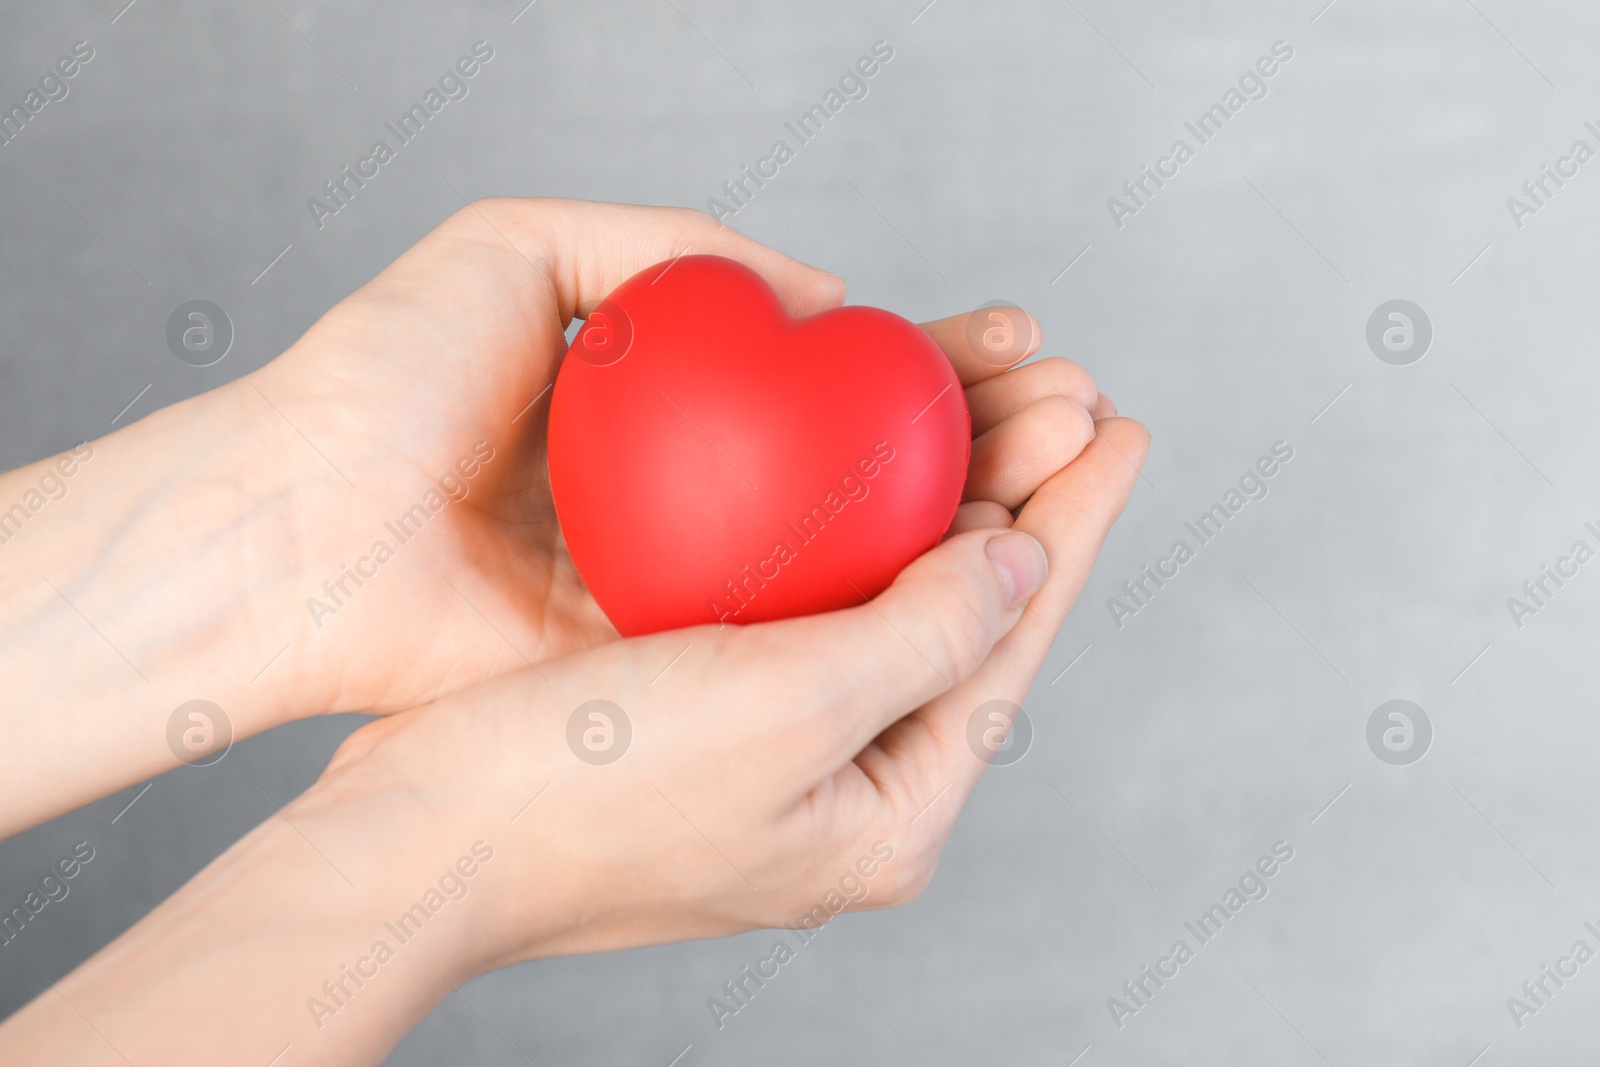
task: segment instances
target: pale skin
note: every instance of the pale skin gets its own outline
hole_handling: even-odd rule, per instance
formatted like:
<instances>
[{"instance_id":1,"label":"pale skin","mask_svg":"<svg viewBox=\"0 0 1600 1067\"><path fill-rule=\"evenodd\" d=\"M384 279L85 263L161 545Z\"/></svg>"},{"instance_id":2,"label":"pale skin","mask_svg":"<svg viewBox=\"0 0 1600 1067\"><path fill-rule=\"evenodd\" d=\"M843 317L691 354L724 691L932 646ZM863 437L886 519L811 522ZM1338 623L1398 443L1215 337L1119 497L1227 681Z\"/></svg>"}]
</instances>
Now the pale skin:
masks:
<instances>
[{"instance_id":1,"label":"pale skin","mask_svg":"<svg viewBox=\"0 0 1600 1067\"><path fill-rule=\"evenodd\" d=\"M0 1027L0 1061L104 1064L269 1063L375 1063L432 1007L474 976L518 961L786 926L812 911L862 858L888 850L858 907L888 907L920 893L984 763L967 745L967 720L981 703L1023 699L1136 479L1149 440L1073 362L1046 358L1008 370L971 351L965 314L927 324L965 385L975 437L965 496L949 535L870 604L819 616L746 627L705 627L621 641L587 593L565 551L547 489L543 427L566 326L638 269L688 251L731 256L763 274L795 316L840 305L843 283L688 211L507 198L464 207L262 369L99 440L55 499L0 550L0 772L0 833L10 834L177 765L165 729L176 706L203 697L226 709L237 740L300 716L358 710L386 716L350 736L318 782L240 841L155 911ZM319 627L305 605L480 441L493 445L467 492ZM633 742L617 763L589 766L567 748L568 716L592 698L625 708ZM476 846L493 850L421 931L380 964L370 956L387 929ZM0 508L38 484L47 461L0 476Z\"/></svg>"}]
</instances>

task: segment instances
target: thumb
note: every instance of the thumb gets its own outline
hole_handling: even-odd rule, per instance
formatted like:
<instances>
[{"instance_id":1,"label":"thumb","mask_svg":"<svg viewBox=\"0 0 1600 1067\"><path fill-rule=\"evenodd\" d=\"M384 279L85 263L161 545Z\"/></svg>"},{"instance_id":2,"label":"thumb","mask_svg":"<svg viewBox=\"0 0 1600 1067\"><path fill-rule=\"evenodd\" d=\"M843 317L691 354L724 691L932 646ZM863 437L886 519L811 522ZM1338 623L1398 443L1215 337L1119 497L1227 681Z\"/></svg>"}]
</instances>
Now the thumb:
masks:
<instances>
[{"instance_id":1,"label":"thumb","mask_svg":"<svg viewBox=\"0 0 1600 1067\"><path fill-rule=\"evenodd\" d=\"M856 608L757 627L804 657L800 675L812 679L811 691L827 694L824 715L839 717L829 732L851 756L890 724L974 674L996 644L1017 623L1029 598L1044 585L1049 563L1040 541L1022 531L983 529L954 536L911 563L879 597Z\"/></svg>"},{"instance_id":2,"label":"thumb","mask_svg":"<svg viewBox=\"0 0 1600 1067\"><path fill-rule=\"evenodd\" d=\"M472 211L494 220L539 266L554 287L564 323L587 314L618 285L646 267L692 253L720 255L750 267L772 286L791 316L806 316L841 305L845 297L843 280L771 249L697 210L542 198L500 198L477 203L459 213L470 223Z\"/></svg>"}]
</instances>

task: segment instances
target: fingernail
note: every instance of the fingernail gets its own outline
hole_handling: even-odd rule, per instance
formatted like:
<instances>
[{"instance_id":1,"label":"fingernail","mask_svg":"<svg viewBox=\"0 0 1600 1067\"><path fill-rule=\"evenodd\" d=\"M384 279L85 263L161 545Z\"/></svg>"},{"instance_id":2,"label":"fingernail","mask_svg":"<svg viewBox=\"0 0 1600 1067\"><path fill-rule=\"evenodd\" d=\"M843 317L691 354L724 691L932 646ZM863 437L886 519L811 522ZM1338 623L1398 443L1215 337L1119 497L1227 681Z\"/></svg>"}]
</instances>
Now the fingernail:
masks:
<instances>
[{"instance_id":1,"label":"fingernail","mask_svg":"<svg viewBox=\"0 0 1600 1067\"><path fill-rule=\"evenodd\" d=\"M991 538L985 545L985 554L995 568L1007 609L1016 608L1042 587L1048 572L1048 560L1042 545L1033 537L1020 531L1009 531Z\"/></svg>"}]
</instances>

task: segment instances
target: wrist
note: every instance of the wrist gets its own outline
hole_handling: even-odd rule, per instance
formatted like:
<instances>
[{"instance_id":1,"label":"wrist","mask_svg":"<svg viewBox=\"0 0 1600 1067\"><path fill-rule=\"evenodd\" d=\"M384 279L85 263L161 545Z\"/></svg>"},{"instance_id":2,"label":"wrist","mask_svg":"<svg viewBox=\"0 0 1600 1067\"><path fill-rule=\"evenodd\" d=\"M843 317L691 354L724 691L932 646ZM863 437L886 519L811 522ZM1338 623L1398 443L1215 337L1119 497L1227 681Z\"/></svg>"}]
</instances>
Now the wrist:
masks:
<instances>
[{"instance_id":1,"label":"wrist","mask_svg":"<svg viewBox=\"0 0 1600 1067\"><path fill-rule=\"evenodd\" d=\"M190 746L172 748L167 725L180 704L206 700L223 710L211 738L216 747L281 723L313 681L303 664L274 659L288 642L288 628L263 609L271 602L291 603L296 580L288 532L263 503L293 493L306 476L294 463L260 463L260 456L288 451L281 434L231 386L172 406L116 433L0 477L0 507L43 499L20 526L13 521L0 548L0 674L9 682L0 700L0 721L12 756L0 755L0 835L14 831L204 753L192 747L201 734L177 732ZM42 483L54 493L30 496Z\"/></svg>"},{"instance_id":2,"label":"wrist","mask_svg":"<svg viewBox=\"0 0 1600 1067\"><path fill-rule=\"evenodd\" d=\"M135 926L0 1027L0 1061L123 1063L107 1053L107 1040L129 1061L200 1065L222 1061L268 1063L292 1044L295 1062L309 1064L378 1063L394 1042L472 973L460 965L464 914L441 908L422 920L414 910L428 889L410 876L419 864L409 848L372 849L370 841L355 840L347 812L331 818L295 801L251 832Z\"/></svg>"},{"instance_id":3,"label":"wrist","mask_svg":"<svg viewBox=\"0 0 1600 1067\"><path fill-rule=\"evenodd\" d=\"M554 796L565 796L565 816L577 817L584 798L572 792L560 754L547 743L548 712L515 676L481 686L471 707L450 700L369 723L346 740L318 781L296 800L290 815L298 825L315 818L321 840L341 842L366 866L350 876L359 885L383 883L394 891L371 908L371 917L393 924L387 934L412 938L420 921L441 973L459 984L485 973L531 959L600 950L590 923L601 918L608 895L543 817ZM470 772L440 775L436 763L441 758ZM495 748L519 753L516 760L487 758Z\"/></svg>"},{"instance_id":4,"label":"wrist","mask_svg":"<svg viewBox=\"0 0 1600 1067\"><path fill-rule=\"evenodd\" d=\"M277 876L276 900L299 900L295 918L269 919L285 926L301 923L308 912L317 911L317 921L297 931L279 929L278 936L296 945L290 979L282 984L280 1002L296 1047L328 1046L330 1063L382 1053L453 990L486 970L475 942L479 930L481 886L497 855L485 839L433 833L417 819L400 819L362 804L321 809L314 793L287 807L280 822L292 819L297 840L281 836L273 868L282 872L298 856L298 873ZM306 847L306 839L316 842L318 855Z\"/></svg>"}]
</instances>

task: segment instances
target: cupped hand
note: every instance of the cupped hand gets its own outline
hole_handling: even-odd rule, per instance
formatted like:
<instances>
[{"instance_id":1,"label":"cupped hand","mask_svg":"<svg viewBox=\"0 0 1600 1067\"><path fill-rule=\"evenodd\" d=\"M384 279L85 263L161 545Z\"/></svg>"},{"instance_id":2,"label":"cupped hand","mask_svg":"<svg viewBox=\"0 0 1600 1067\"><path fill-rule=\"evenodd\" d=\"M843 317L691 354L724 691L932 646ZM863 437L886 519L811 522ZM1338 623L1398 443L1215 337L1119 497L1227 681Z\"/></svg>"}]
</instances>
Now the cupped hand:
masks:
<instances>
[{"instance_id":1,"label":"cupped hand","mask_svg":"<svg viewBox=\"0 0 1600 1067\"><path fill-rule=\"evenodd\" d=\"M9 542L0 580L0 671L9 681L0 716L13 758L0 757L0 833L13 832L194 757L173 739L192 736L180 709L199 699L223 710L235 741L295 717L340 711L399 712L479 681L614 640L616 634L582 584L566 551L549 492L545 429L552 384L566 346L564 330L638 269L692 251L738 259L765 277L794 316L823 312L844 300L840 279L780 255L694 211L546 200L500 199L470 203L322 318L282 356L226 386L159 411L91 445L68 493ZM1114 410L1079 366L1052 358L1007 370L1039 349L1039 326L1021 310L1001 308L927 324L966 386L975 436L964 499L951 531L1001 523L1095 434L1095 420ZM15 496L52 475L47 460L8 474L0 490Z\"/></svg>"},{"instance_id":2,"label":"cupped hand","mask_svg":"<svg viewBox=\"0 0 1600 1067\"><path fill-rule=\"evenodd\" d=\"M0 1046L63 1062L214 1062L221 1054L268 1060L290 1046L302 1063L374 1063L428 1010L472 975L525 959L721 935L757 927L818 925L841 910L899 904L921 891L990 750L971 739L974 716L993 700L1021 703L1136 479L1149 439L1069 364L1049 360L1000 375L1002 360L973 353L960 318L929 325L961 370L974 420L973 470L951 534L872 601L843 611L745 627L703 627L620 641L612 636L575 586L492 628L556 654L362 727L345 742L318 783L243 839L150 915L0 1028ZM505 530L459 536L483 554L520 549L562 570L559 536L515 532L539 519L538 478L506 462L506 484L478 481L464 500ZM284 415L383 456L373 422L339 428L340 390L360 390L359 352L338 373L318 372L326 387L295 393L268 372L242 387L283 388ZM435 636L454 657L446 679L503 668L465 614L435 621ZM428 654L426 618L385 620L392 659ZM405 481L355 447L344 457L358 486ZM466 586L461 565L439 575L509 614L521 593ZM459 439L437 427L410 440L436 439L442 457L474 428L463 421ZM331 315L317 343L335 345L346 320ZM195 1013L191 1004L206 998L251 1009ZM421 416L422 399L408 395L385 408ZM430 460L402 449L421 485ZM431 684L421 671L389 675L415 687ZM339 611L354 640L369 623ZM377 586L360 590L368 603L385 603ZM498 572L486 562L478 573L489 586ZM394 583L417 597L427 583Z\"/></svg>"},{"instance_id":3,"label":"cupped hand","mask_svg":"<svg viewBox=\"0 0 1600 1067\"><path fill-rule=\"evenodd\" d=\"M0 1049L53 1062L116 1062L106 1042L132 1062L209 1063L223 1055L263 1063L289 1046L300 1063L376 1063L410 1026L473 976L520 960L722 935L758 927L817 927L842 910L901 904L922 889L991 749L968 733L975 714L991 701L1021 702L1133 484L1148 441L1137 422L1106 417L1081 452L1031 490L1014 523L1001 505L911 564L883 594L858 608L747 627L702 627L612 642L521 669L367 725L348 738L318 782L243 839L154 912L0 1028ZM195 1001L250 1007L196 1013Z\"/></svg>"},{"instance_id":4,"label":"cupped hand","mask_svg":"<svg viewBox=\"0 0 1600 1067\"><path fill-rule=\"evenodd\" d=\"M729 256L759 271L796 317L842 304L844 284L691 211L546 200L486 200L464 208L323 318L286 354L235 386L238 399L282 420L283 443L272 461L291 455L302 476L288 497L300 519L287 528L296 542L281 554L299 561L293 604L255 605L262 613L296 611L290 654L322 688L301 709L391 712L485 678L616 638L567 555L549 491L545 429L552 384L566 346L565 331L622 281L644 267L691 251ZM976 345L965 314L927 325L967 385L976 438L965 500L991 503L959 515L956 529L1019 504L1094 435L1094 417L1112 411L1081 367L1052 359L1001 373L1038 350L1038 324L1017 309L991 309L1011 331L1001 347ZM380 541L394 556L381 561Z\"/></svg>"},{"instance_id":5,"label":"cupped hand","mask_svg":"<svg viewBox=\"0 0 1600 1067\"><path fill-rule=\"evenodd\" d=\"M1142 426L1110 417L1068 462L1032 488L1016 520L960 532L915 562L879 598L845 611L745 627L702 627L618 641L508 675L363 728L346 742L321 780L285 813L315 825L319 847L351 862L354 881L407 886L476 839L490 842L498 857L474 891L478 919L463 926L466 955L455 963L470 973L533 957L722 935L755 927L817 924L846 906L886 906L906 900L926 885L945 839L990 753L968 736L971 719L989 701L1021 703L1133 484L1148 441ZM406 844L374 847L370 817L394 824L381 838Z\"/></svg>"}]
</instances>

